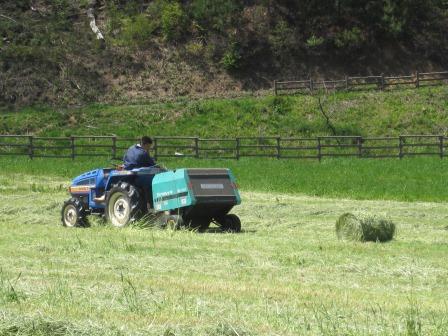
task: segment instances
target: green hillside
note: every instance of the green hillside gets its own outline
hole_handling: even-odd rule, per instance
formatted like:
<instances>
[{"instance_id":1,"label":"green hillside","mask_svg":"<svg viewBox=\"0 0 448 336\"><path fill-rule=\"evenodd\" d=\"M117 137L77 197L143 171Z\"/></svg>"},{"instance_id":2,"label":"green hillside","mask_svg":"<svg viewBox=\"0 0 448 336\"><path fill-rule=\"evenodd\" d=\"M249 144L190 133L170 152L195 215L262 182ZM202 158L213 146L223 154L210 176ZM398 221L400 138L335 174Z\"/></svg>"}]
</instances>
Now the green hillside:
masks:
<instances>
[{"instance_id":1,"label":"green hillside","mask_svg":"<svg viewBox=\"0 0 448 336\"><path fill-rule=\"evenodd\" d=\"M52 136L92 135L138 136L144 133L161 136L176 135L208 137L226 137L256 135L304 136L327 135L361 135L365 136L411 134L446 134L448 125L448 86L402 90L386 92L343 92L313 95L246 97L233 99L179 100L163 103L155 102L115 105L93 104L77 108L48 108L31 107L15 111L5 110L0 116L0 134L28 134Z\"/></svg>"}]
</instances>

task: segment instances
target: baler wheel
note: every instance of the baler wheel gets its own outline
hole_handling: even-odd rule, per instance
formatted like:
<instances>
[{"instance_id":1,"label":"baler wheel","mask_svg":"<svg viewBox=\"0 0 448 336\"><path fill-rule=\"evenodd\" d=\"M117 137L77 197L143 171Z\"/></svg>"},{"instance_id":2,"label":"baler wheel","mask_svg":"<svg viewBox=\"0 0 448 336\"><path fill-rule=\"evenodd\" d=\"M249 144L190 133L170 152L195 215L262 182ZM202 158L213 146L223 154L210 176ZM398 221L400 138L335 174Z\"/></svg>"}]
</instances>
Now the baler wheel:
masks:
<instances>
[{"instance_id":1,"label":"baler wheel","mask_svg":"<svg viewBox=\"0 0 448 336\"><path fill-rule=\"evenodd\" d=\"M205 218L195 218L197 219L192 219L189 224L189 228L198 230L198 232L204 232L209 228L211 221L211 219Z\"/></svg>"},{"instance_id":2,"label":"baler wheel","mask_svg":"<svg viewBox=\"0 0 448 336\"><path fill-rule=\"evenodd\" d=\"M143 207L144 207L140 193L137 188L130 184L125 182L121 182L113 187L108 193L106 201L106 208L105 212L106 220L116 227L124 227L133 222L137 221L143 214Z\"/></svg>"},{"instance_id":3,"label":"baler wheel","mask_svg":"<svg viewBox=\"0 0 448 336\"><path fill-rule=\"evenodd\" d=\"M161 220L161 227L170 229L175 230L179 229L184 224L182 216L178 215L164 215Z\"/></svg>"},{"instance_id":4,"label":"baler wheel","mask_svg":"<svg viewBox=\"0 0 448 336\"><path fill-rule=\"evenodd\" d=\"M221 226L222 231L227 232L240 232L241 230L241 222L239 218L239 217L234 214L228 214L223 217L216 221L218 221L218 222Z\"/></svg>"},{"instance_id":5,"label":"baler wheel","mask_svg":"<svg viewBox=\"0 0 448 336\"><path fill-rule=\"evenodd\" d=\"M72 197L68 201L64 202L61 212L61 217L62 225L66 227L79 227L88 226L88 222L86 218L87 214L83 206L81 201L77 198Z\"/></svg>"}]
</instances>

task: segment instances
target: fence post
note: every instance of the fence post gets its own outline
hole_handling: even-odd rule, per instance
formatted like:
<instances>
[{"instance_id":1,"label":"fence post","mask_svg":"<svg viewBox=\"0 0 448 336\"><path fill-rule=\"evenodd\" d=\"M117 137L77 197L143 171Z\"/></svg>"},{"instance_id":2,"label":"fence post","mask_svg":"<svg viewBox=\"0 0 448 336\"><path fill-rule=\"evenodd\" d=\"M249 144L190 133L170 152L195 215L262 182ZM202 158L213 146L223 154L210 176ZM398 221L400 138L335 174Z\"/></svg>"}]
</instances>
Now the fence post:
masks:
<instances>
[{"instance_id":1,"label":"fence post","mask_svg":"<svg viewBox=\"0 0 448 336\"><path fill-rule=\"evenodd\" d=\"M277 80L274 80L274 94L277 95Z\"/></svg>"},{"instance_id":2,"label":"fence post","mask_svg":"<svg viewBox=\"0 0 448 336\"><path fill-rule=\"evenodd\" d=\"M348 76L345 76L345 87L347 91L349 88L349 80Z\"/></svg>"},{"instance_id":3,"label":"fence post","mask_svg":"<svg viewBox=\"0 0 448 336\"><path fill-rule=\"evenodd\" d=\"M236 159L239 160L240 158L240 140L237 136L236 141Z\"/></svg>"},{"instance_id":4,"label":"fence post","mask_svg":"<svg viewBox=\"0 0 448 336\"><path fill-rule=\"evenodd\" d=\"M75 139L72 135L70 138L71 144L71 157L73 161L75 158Z\"/></svg>"},{"instance_id":5,"label":"fence post","mask_svg":"<svg viewBox=\"0 0 448 336\"><path fill-rule=\"evenodd\" d=\"M309 83L310 92L311 91L315 90L314 89L313 81L312 78L310 78Z\"/></svg>"},{"instance_id":6,"label":"fence post","mask_svg":"<svg viewBox=\"0 0 448 336\"><path fill-rule=\"evenodd\" d=\"M440 156L441 160L444 156L444 138L443 136L439 136L439 142Z\"/></svg>"},{"instance_id":7,"label":"fence post","mask_svg":"<svg viewBox=\"0 0 448 336\"><path fill-rule=\"evenodd\" d=\"M118 137L114 136L112 138L112 158L115 159L116 157L117 151L116 144L117 138Z\"/></svg>"},{"instance_id":8,"label":"fence post","mask_svg":"<svg viewBox=\"0 0 448 336\"><path fill-rule=\"evenodd\" d=\"M29 143L28 150L29 158L32 159L33 159L34 153L33 140L33 136L29 136Z\"/></svg>"},{"instance_id":9,"label":"fence post","mask_svg":"<svg viewBox=\"0 0 448 336\"><path fill-rule=\"evenodd\" d=\"M380 81L381 79L380 88L382 90L384 90L385 86L385 82L384 75L382 72L381 76Z\"/></svg>"},{"instance_id":10,"label":"fence post","mask_svg":"<svg viewBox=\"0 0 448 336\"><path fill-rule=\"evenodd\" d=\"M317 137L317 142L318 158L319 162L320 162L322 157L321 152L321 138L319 137Z\"/></svg>"},{"instance_id":11,"label":"fence post","mask_svg":"<svg viewBox=\"0 0 448 336\"><path fill-rule=\"evenodd\" d=\"M154 141L154 158L157 162L158 154L158 140L155 136Z\"/></svg>"},{"instance_id":12,"label":"fence post","mask_svg":"<svg viewBox=\"0 0 448 336\"><path fill-rule=\"evenodd\" d=\"M197 136L195 139L195 157L198 158L199 158L199 139Z\"/></svg>"},{"instance_id":13,"label":"fence post","mask_svg":"<svg viewBox=\"0 0 448 336\"><path fill-rule=\"evenodd\" d=\"M419 88L420 86L420 76L419 71L416 71L415 76L415 84L416 88Z\"/></svg>"},{"instance_id":14,"label":"fence post","mask_svg":"<svg viewBox=\"0 0 448 336\"><path fill-rule=\"evenodd\" d=\"M399 136L399 158L402 159L404 155L403 150L403 137L401 136Z\"/></svg>"},{"instance_id":15,"label":"fence post","mask_svg":"<svg viewBox=\"0 0 448 336\"><path fill-rule=\"evenodd\" d=\"M358 153L358 157L361 158L362 156L362 143L363 141L361 136L360 136L358 137L357 137Z\"/></svg>"},{"instance_id":16,"label":"fence post","mask_svg":"<svg viewBox=\"0 0 448 336\"><path fill-rule=\"evenodd\" d=\"M279 137L277 137L276 140L277 157L277 159L280 159L281 155L281 151L280 144L281 138Z\"/></svg>"}]
</instances>

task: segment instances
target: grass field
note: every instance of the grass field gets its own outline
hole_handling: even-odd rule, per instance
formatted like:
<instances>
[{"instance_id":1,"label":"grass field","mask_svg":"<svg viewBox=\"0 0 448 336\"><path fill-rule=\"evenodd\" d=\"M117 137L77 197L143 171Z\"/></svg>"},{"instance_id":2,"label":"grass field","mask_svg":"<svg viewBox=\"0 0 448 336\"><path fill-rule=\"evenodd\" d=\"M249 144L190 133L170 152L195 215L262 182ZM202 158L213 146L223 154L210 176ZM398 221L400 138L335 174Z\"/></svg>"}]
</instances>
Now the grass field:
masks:
<instances>
[{"instance_id":1,"label":"grass field","mask_svg":"<svg viewBox=\"0 0 448 336\"><path fill-rule=\"evenodd\" d=\"M80 107L65 108L45 107L28 107L18 111L3 110L0 105L0 134L31 134L44 136L97 135L112 135L137 137L145 133L162 136L173 136L177 135L206 137L265 136L270 135L288 137L334 135L331 126L336 134L345 135L380 136L410 134L446 134L446 112L448 108L448 86L407 89L387 91L341 92L311 95L247 97L229 99L205 99L201 100L181 99L170 102L136 102L119 105L93 104ZM329 125L320 108L319 98L323 109L331 124Z\"/></svg>"},{"instance_id":2,"label":"grass field","mask_svg":"<svg viewBox=\"0 0 448 336\"><path fill-rule=\"evenodd\" d=\"M1 160L0 185L0 335L404 335L448 335L448 208L446 204L445 161L431 159L370 161L358 160L328 160L321 164L296 161L217 161L216 165L231 165L239 179L244 203L233 211L242 218L244 232L240 234L223 234L213 230L203 234L187 231L169 231L134 227L117 230L92 220L92 228L70 230L59 226L60 206L67 197L66 190L71 177L99 163L88 161L31 161L20 159ZM398 231L395 239L387 244L342 242L336 239L334 228L337 217L344 212L356 210L387 214L397 225ZM204 161L182 161L187 165L211 165ZM288 168L290 173L284 172L270 182L265 180ZM421 190L421 201L407 202L392 200L418 199ZM172 161L169 166L179 166L179 161ZM389 194L381 193L389 187Z\"/></svg>"},{"instance_id":3,"label":"grass field","mask_svg":"<svg viewBox=\"0 0 448 336\"><path fill-rule=\"evenodd\" d=\"M235 174L239 184L243 190L297 194L297 193L315 196L340 197L354 199L376 199L410 201L448 201L448 189L445 184L448 179L448 160L431 157L382 160L378 159L326 159L321 162L302 160L251 159L231 160L199 160L186 158L165 160L158 161L169 168L192 167L230 167ZM111 162L96 158L69 160L57 159L53 160L45 159L9 158L0 156L0 163L3 173L12 174L18 172L30 175L53 175L69 179L89 169L111 166Z\"/></svg>"}]
</instances>

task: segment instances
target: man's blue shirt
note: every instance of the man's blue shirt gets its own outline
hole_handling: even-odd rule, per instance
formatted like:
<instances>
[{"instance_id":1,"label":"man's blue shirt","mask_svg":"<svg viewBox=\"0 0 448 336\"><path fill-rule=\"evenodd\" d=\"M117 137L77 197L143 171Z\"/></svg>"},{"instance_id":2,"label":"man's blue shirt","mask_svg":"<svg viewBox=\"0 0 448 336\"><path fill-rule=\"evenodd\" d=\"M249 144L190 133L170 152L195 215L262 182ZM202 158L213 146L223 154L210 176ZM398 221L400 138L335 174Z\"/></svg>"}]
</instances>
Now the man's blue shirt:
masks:
<instances>
[{"instance_id":1,"label":"man's blue shirt","mask_svg":"<svg viewBox=\"0 0 448 336\"><path fill-rule=\"evenodd\" d=\"M127 151L123 159L124 163L124 169L131 170L135 168L148 167L154 166L156 163L142 147L138 144L137 144L130 147Z\"/></svg>"}]
</instances>

